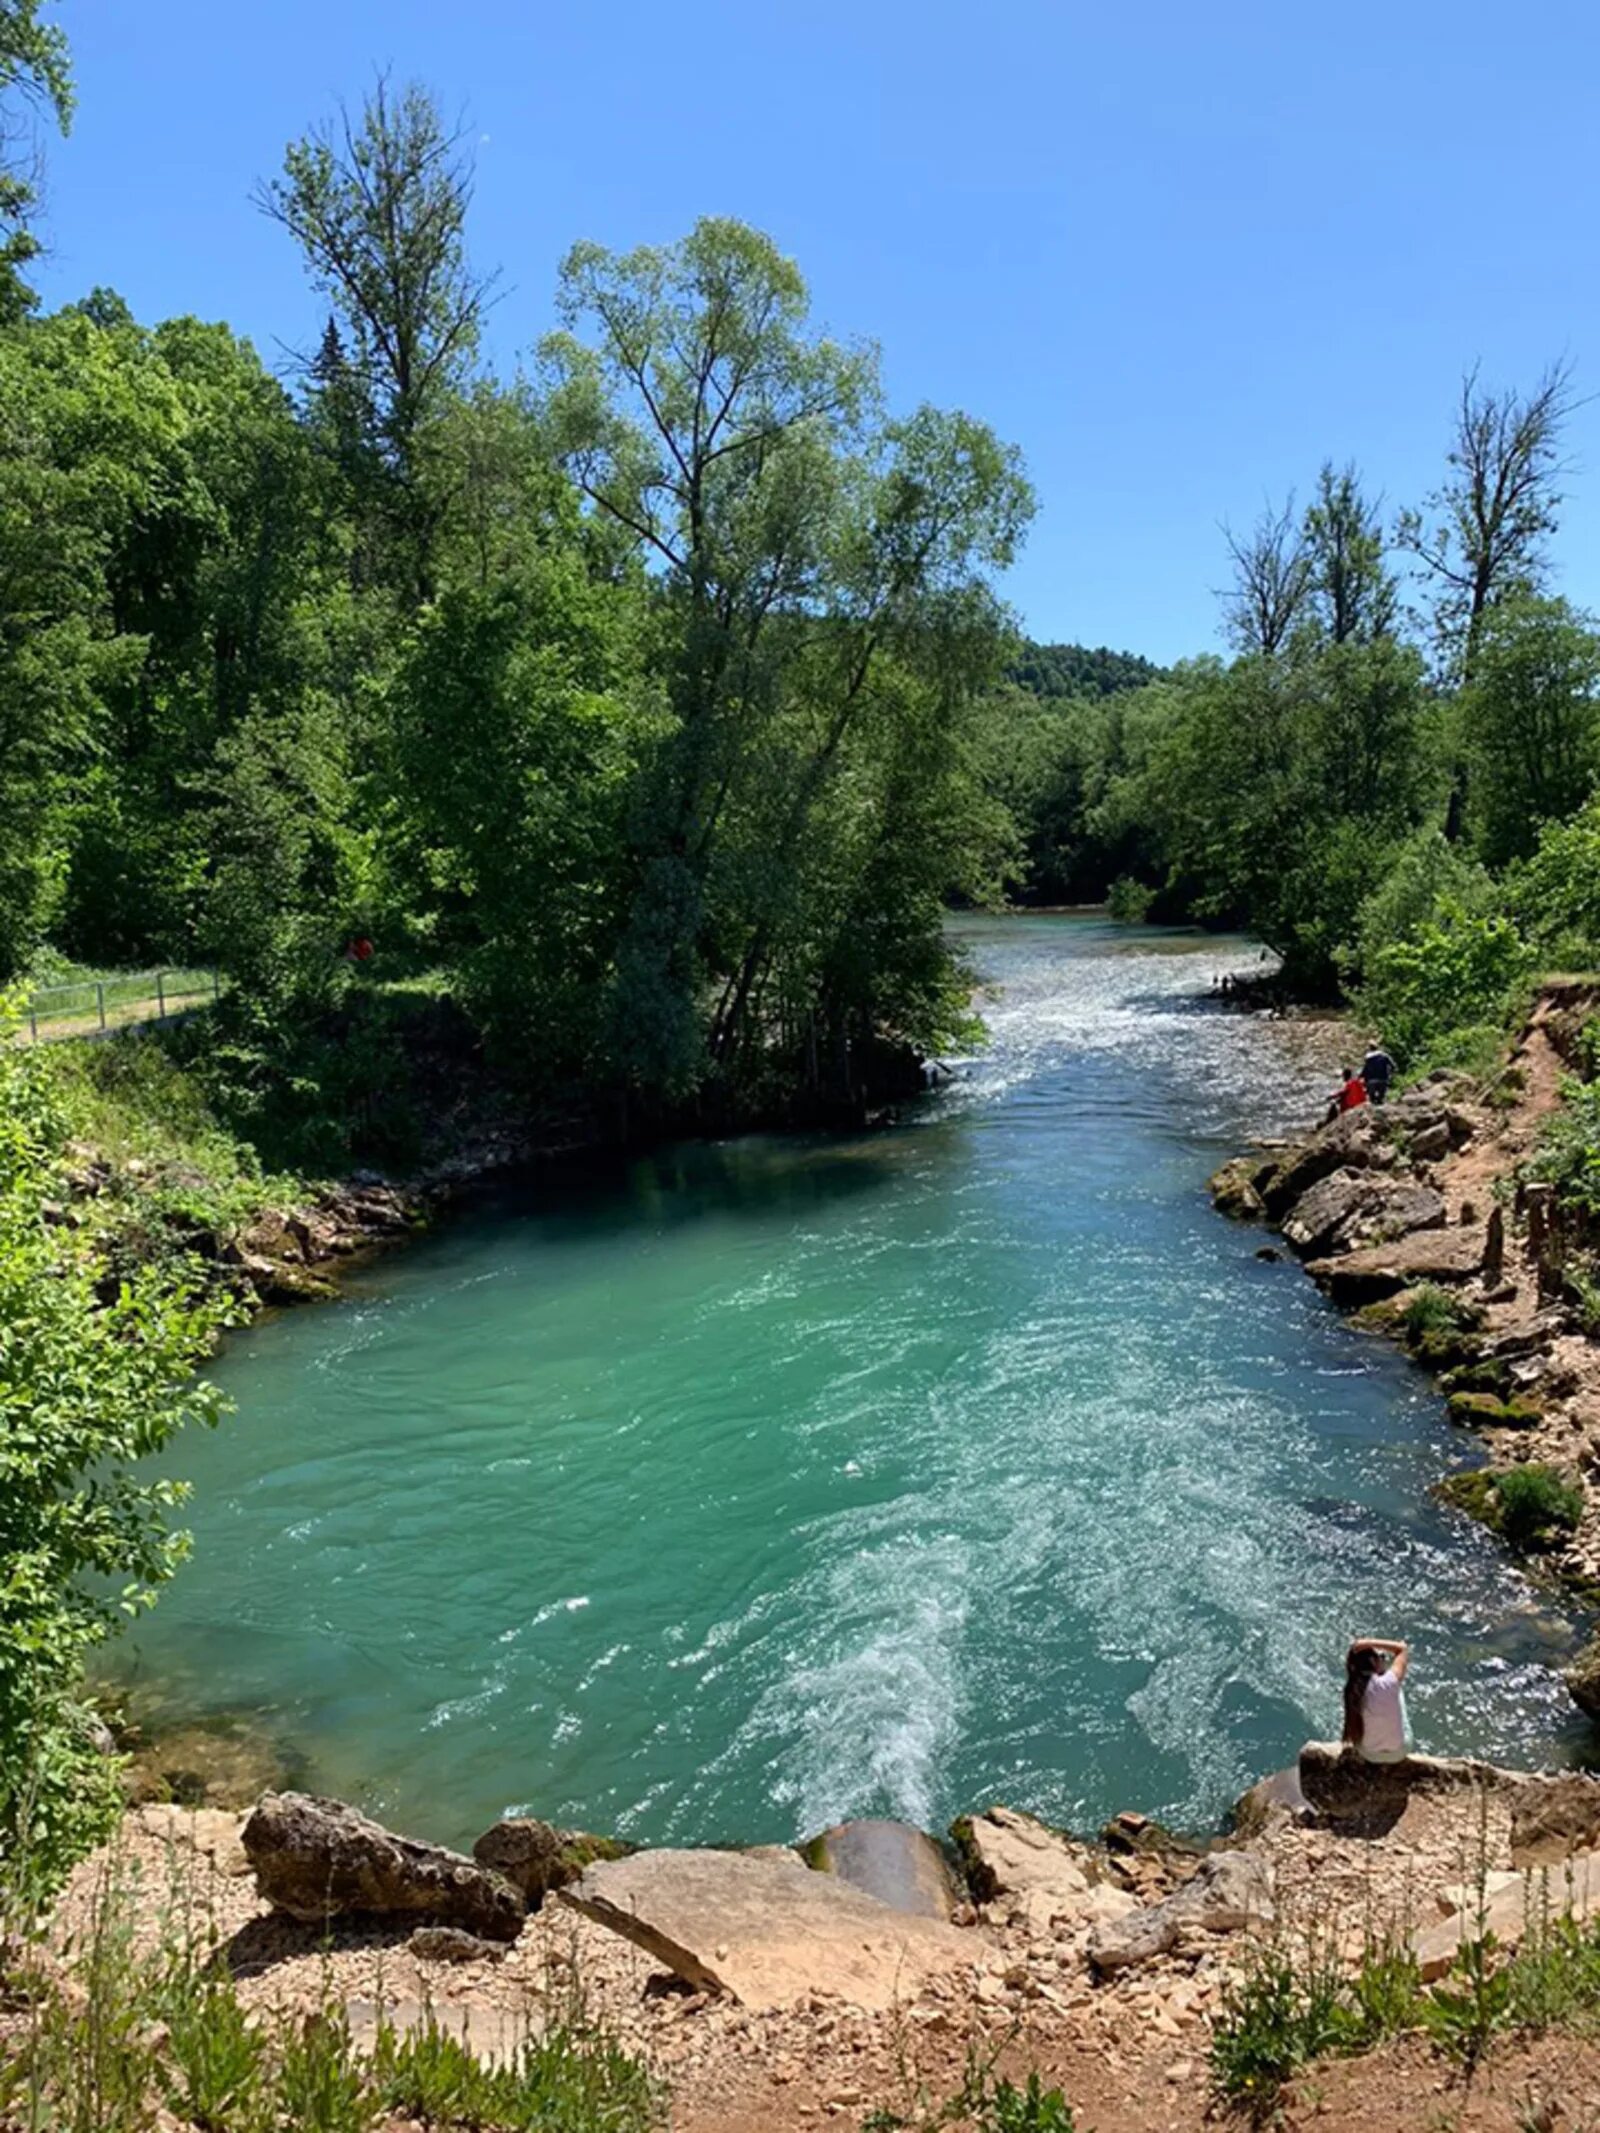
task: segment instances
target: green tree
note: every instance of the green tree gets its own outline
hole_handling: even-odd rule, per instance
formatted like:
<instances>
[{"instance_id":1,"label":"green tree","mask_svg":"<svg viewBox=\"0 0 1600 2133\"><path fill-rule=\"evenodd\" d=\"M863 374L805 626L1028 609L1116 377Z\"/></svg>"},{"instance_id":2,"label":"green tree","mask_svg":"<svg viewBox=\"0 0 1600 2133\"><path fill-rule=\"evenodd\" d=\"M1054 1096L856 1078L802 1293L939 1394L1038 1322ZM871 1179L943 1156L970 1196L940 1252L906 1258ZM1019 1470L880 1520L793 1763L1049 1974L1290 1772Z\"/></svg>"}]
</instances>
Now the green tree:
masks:
<instances>
[{"instance_id":1,"label":"green tree","mask_svg":"<svg viewBox=\"0 0 1600 2133\"><path fill-rule=\"evenodd\" d=\"M726 1076L763 1047L760 1001L784 990L778 969L812 844L829 836L829 802L874 726L906 712L899 676L955 651L951 673L965 689L979 664L991 673L1006 638L984 574L1009 558L1032 503L1017 457L971 418L924 409L900 422L881 413L875 357L808 334L805 283L765 236L734 222L705 220L678 246L621 256L579 245L564 265L560 305L567 329L544 347L552 431L582 492L654 568L664 612L673 728L648 767L628 927L618 951L617 1045L641 1088L689 1090L711 1065Z\"/></svg>"},{"instance_id":2,"label":"green tree","mask_svg":"<svg viewBox=\"0 0 1600 2133\"><path fill-rule=\"evenodd\" d=\"M1543 823L1572 815L1588 798L1600 773L1600 634L1564 601L1524 597L1499 601L1482 619L1472 677L1461 693L1458 715L1471 772L1468 817L1488 862L1496 867L1532 851Z\"/></svg>"},{"instance_id":3,"label":"green tree","mask_svg":"<svg viewBox=\"0 0 1600 2133\"><path fill-rule=\"evenodd\" d=\"M60 1191L66 1124L54 1107L39 1060L0 1037L0 1875L11 1892L34 1902L48 1895L77 1854L109 1828L121 1804L113 1767L94 1744L81 1681L84 1660L128 1616L148 1604L182 1558L187 1543L167 1522L184 1491L174 1482L146 1478L138 1466L189 1421L215 1421L219 1398L192 1374L211 1339L217 1316L158 1269L146 1268L107 1302L98 1292L104 1276L86 1232L50 1224L49 1203Z\"/></svg>"},{"instance_id":4,"label":"green tree","mask_svg":"<svg viewBox=\"0 0 1600 2133\"><path fill-rule=\"evenodd\" d=\"M1398 541L1417 557L1434 588L1433 628L1446 671L1469 680L1474 672L1484 617L1497 601L1537 591L1544 576L1546 542L1557 526L1566 467L1561 435L1575 404L1570 364L1552 365L1528 395L1484 388L1476 365L1463 377L1448 456L1449 476L1420 509L1401 513Z\"/></svg>"},{"instance_id":5,"label":"green tree","mask_svg":"<svg viewBox=\"0 0 1600 2133\"><path fill-rule=\"evenodd\" d=\"M1316 496L1307 509L1302 534L1310 565L1311 595L1321 627L1333 644L1368 643L1391 636L1397 617L1397 586L1385 563L1385 545L1380 505L1363 496L1358 471L1352 463L1337 471L1330 460L1320 469Z\"/></svg>"},{"instance_id":6,"label":"green tree","mask_svg":"<svg viewBox=\"0 0 1600 2133\"><path fill-rule=\"evenodd\" d=\"M35 116L45 112L64 134L71 125L74 97L66 38L60 27L41 20L41 0L0 0L0 325L13 323L30 309L33 299L23 273L40 248L29 222L37 202L36 152L32 146Z\"/></svg>"},{"instance_id":7,"label":"green tree","mask_svg":"<svg viewBox=\"0 0 1600 2133\"><path fill-rule=\"evenodd\" d=\"M256 204L295 237L315 285L332 305L347 337L338 350L338 367L347 383L345 420L357 398L383 480L375 499L393 529L395 582L417 603L433 594L440 495L431 449L435 423L471 371L495 277L477 275L466 257L465 229L473 180L462 131L447 128L429 91L414 83L396 91L381 75L356 122L342 108L336 125L322 126L287 148L283 176L257 188ZM327 370L335 355L325 337L321 360Z\"/></svg>"}]
</instances>

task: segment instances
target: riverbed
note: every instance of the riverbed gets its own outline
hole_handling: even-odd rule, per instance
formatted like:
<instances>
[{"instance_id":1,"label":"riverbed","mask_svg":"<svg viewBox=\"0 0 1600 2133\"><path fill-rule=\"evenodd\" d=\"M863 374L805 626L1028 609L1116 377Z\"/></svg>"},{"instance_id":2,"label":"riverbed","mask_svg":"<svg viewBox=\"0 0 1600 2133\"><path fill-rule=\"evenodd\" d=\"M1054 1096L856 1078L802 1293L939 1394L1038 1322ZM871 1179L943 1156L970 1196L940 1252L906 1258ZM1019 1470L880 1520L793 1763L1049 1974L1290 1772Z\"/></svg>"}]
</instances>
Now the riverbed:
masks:
<instances>
[{"instance_id":1,"label":"riverbed","mask_svg":"<svg viewBox=\"0 0 1600 2133\"><path fill-rule=\"evenodd\" d=\"M795 1839L848 1815L893 1814L928 1827L997 1797L1081 1829L1128 1805L1198 1828L1311 1736L1337 1732L1341 1650L1356 1632L1412 1639L1411 1721L1422 1746L1530 1764L1574 1752L1586 1737L1552 1668L1571 1627L1474 1526L1432 1502L1429 1485L1467 1453L1425 1380L1388 1347L1343 1323L1294 1265L1257 1256L1265 1236L1214 1214L1205 1175L1247 1140L1305 1124L1335 1064L1328 1030L1226 1012L1207 996L1215 974L1253 961L1248 945L1057 915L962 920L991 1042L893 1128L844 1138L748 1138L538 1176L364 1272L339 1303L275 1316L233 1341L217 1373L238 1413L164 1462L193 1483L194 1557L119 1659L165 1712L253 1709L307 1758L310 1781L418 1834L461 1843L507 1809L671 1843Z\"/></svg>"}]
</instances>

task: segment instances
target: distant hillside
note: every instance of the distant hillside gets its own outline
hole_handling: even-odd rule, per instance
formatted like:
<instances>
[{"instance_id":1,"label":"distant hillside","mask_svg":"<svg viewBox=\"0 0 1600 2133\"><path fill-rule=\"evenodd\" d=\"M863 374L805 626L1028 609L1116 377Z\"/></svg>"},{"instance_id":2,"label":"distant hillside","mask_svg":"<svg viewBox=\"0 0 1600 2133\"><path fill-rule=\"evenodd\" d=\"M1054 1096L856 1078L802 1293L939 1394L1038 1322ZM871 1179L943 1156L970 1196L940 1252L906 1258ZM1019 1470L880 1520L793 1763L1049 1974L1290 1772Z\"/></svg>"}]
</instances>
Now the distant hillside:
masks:
<instances>
[{"instance_id":1,"label":"distant hillside","mask_svg":"<svg viewBox=\"0 0 1600 2133\"><path fill-rule=\"evenodd\" d=\"M1042 699L1062 697L1102 698L1142 686L1161 677L1163 670L1147 659L1134 654L1073 644L1042 645L1028 642L1022 657L1010 668L1010 679Z\"/></svg>"}]
</instances>

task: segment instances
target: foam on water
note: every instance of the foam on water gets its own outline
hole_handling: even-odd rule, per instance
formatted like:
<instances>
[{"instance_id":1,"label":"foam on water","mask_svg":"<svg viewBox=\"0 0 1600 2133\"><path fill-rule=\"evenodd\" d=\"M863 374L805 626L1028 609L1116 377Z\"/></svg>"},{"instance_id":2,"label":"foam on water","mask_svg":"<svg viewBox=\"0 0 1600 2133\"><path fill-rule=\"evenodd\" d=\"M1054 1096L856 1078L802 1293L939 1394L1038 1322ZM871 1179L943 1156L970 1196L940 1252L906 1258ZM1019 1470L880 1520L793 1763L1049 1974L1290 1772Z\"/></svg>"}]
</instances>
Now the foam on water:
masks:
<instances>
[{"instance_id":1,"label":"foam on water","mask_svg":"<svg viewBox=\"0 0 1600 2133\"><path fill-rule=\"evenodd\" d=\"M1207 981L1254 951L1045 917L961 927L985 977L992 1046L898 1132L674 1150L480 1211L367 1274L360 1296L264 1324L232 1347L223 1370L240 1415L170 1460L195 1480L196 1557L137 1638L137 1667L173 1706L263 1705L310 1756L315 1782L456 1842L508 1807L672 1841L796 1837L849 1813L892 1813L929 1826L990 1795L1084 1824L1128 1803L1196 1824L1335 1718L1341 1644L1354 1631L1408 1633L1417 1647L1411 1714L1429 1746L1524 1756L1580 1738L1547 1657L1567 1631L1475 1530L1434 1506L1427 1487L1461 1451L1428 1390L1398 1357L1343 1325L1294 1267L1256 1261L1256 1237L1212 1214L1203 1176L1244 1138L1303 1120L1331 1078L1328 1033L1207 1011Z\"/></svg>"}]
</instances>

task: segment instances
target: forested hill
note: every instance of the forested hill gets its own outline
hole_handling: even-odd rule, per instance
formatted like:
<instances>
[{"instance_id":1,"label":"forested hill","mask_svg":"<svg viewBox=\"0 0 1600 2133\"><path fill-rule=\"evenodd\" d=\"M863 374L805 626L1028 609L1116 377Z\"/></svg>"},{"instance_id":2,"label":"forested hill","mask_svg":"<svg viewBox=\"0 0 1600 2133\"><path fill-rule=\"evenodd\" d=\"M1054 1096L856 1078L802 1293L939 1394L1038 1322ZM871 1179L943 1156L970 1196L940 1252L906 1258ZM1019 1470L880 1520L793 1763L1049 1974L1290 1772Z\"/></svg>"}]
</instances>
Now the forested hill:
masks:
<instances>
[{"instance_id":1,"label":"forested hill","mask_svg":"<svg viewBox=\"0 0 1600 2133\"><path fill-rule=\"evenodd\" d=\"M1139 655L1076 644L1041 644L1029 641L1008 669L1010 679L1040 698L1103 698L1159 680L1163 669Z\"/></svg>"}]
</instances>

